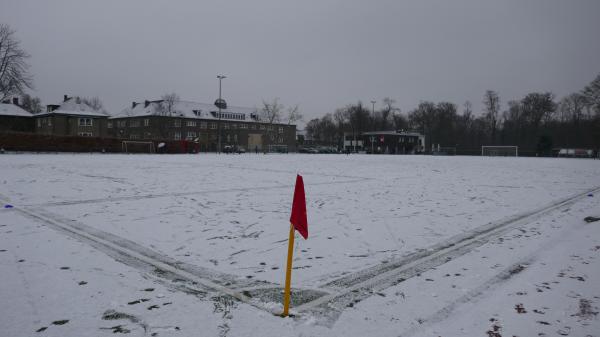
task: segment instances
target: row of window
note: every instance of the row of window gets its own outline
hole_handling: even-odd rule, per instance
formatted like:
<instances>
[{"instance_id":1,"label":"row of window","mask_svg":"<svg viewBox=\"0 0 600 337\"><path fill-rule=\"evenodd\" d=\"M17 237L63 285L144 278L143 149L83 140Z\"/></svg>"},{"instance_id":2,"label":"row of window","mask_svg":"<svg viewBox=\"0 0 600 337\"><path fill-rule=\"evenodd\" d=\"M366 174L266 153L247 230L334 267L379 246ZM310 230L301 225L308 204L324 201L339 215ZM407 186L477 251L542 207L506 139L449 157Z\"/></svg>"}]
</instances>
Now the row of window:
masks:
<instances>
[{"instance_id":1,"label":"row of window","mask_svg":"<svg viewBox=\"0 0 600 337\"><path fill-rule=\"evenodd\" d=\"M47 117L43 118L38 118L37 121L37 127L42 127L42 125L48 126L52 126L52 118L50 117ZM78 125L81 126L93 126L93 119L91 118L79 118L78 121Z\"/></svg>"},{"instance_id":2,"label":"row of window","mask_svg":"<svg viewBox=\"0 0 600 337\"><path fill-rule=\"evenodd\" d=\"M237 143L238 141L238 135L236 134L230 135L232 134L226 134L223 140L230 144L232 142ZM194 140L201 137L201 134L192 131L188 131L186 136L185 139L188 140ZM277 137L273 135L271 135L271 141L276 141L276 140L280 143L284 143L284 139L282 135ZM173 135L173 139L176 140L181 140L182 138L182 133L180 132L174 132ZM212 139L216 139L216 135L210 135ZM133 140L134 138L129 137Z\"/></svg>"},{"instance_id":3,"label":"row of window","mask_svg":"<svg viewBox=\"0 0 600 337\"><path fill-rule=\"evenodd\" d=\"M223 129L235 129L266 130L273 131L273 125L255 124L245 124L227 123L223 123ZM185 120L185 126L190 127L194 127L198 126L202 129L217 129L219 125L215 122L199 122L192 120ZM140 127L141 123L139 119L130 119L129 122L129 127ZM127 120L120 120L116 122L117 128L127 128ZM178 118L173 121L173 127L181 127L182 123ZM146 118L147 119L143 119L143 126L148 127L150 124L150 120ZM113 128L113 121L108 121L107 126L109 128ZM279 126L278 131L280 133L284 133L284 128Z\"/></svg>"}]
</instances>

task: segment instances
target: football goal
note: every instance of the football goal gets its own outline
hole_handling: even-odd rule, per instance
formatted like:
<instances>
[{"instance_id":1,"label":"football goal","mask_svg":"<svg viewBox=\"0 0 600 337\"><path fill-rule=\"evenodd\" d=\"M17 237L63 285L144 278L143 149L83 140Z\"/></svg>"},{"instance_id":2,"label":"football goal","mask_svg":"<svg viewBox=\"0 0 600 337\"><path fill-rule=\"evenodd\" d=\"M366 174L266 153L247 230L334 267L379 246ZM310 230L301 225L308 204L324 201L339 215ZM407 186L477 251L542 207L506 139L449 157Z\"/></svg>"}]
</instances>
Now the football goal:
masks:
<instances>
[{"instance_id":1,"label":"football goal","mask_svg":"<svg viewBox=\"0 0 600 337\"><path fill-rule=\"evenodd\" d=\"M482 146L481 151L481 155L484 156L518 156L518 146Z\"/></svg>"},{"instance_id":2,"label":"football goal","mask_svg":"<svg viewBox=\"0 0 600 337\"><path fill-rule=\"evenodd\" d=\"M155 147L153 142L149 141L122 141L122 152L125 153L155 153Z\"/></svg>"}]
</instances>

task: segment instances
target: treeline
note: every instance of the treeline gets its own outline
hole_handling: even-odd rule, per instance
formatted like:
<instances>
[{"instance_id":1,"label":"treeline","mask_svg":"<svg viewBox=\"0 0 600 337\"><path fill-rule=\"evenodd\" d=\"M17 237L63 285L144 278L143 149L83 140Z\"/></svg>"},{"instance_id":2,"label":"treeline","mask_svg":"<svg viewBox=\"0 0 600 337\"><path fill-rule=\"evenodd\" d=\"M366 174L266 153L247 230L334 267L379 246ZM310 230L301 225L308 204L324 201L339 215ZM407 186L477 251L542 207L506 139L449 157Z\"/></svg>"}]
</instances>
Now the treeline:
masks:
<instances>
[{"instance_id":1,"label":"treeline","mask_svg":"<svg viewBox=\"0 0 600 337\"><path fill-rule=\"evenodd\" d=\"M431 149L432 143L444 147L456 147L457 153L468 154L479 154L482 145L519 145L519 152L525 155L551 155L553 148L563 147L600 149L600 74L592 82L580 91L569 95L559 100L550 92L533 92L520 99L507 101L507 109L501 111L501 101L498 93L489 89L485 92L483 98L483 112L477 115L473 111L471 102L467 101L459 107L451 102L437 102L423 101L413 110L404 115L395 105L394 99L384 98L383 107L377 110L371 105L371 109L360 102L339 109L322 117L310 120L306 126L306 132L308 137L321 144L342 147L344 133L357 134L368 131L410 130L422 133L426 136L426 149Z\"/></svg>"}]
</instances>

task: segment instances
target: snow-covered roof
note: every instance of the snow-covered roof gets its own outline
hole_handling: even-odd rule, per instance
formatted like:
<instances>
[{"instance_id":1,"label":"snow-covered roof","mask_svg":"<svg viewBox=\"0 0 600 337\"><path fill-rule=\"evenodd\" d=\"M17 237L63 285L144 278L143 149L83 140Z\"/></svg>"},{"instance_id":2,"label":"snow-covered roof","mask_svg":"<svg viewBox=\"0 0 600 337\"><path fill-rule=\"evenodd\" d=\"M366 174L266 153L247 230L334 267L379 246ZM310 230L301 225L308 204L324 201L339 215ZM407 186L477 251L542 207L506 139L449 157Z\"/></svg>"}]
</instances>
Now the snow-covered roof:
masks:
<instances>
[{"instance_id":1,"label":"snow-covered roof","mask_svg":"<svg viewBox=\"0 0 600 337\"><path fill-rule=\"evenodd\" d=\"M0 103L0 115L3 116L10 116L27 117L31 117L34 115L29 112L14 104L4 103Z\"/></svg>"},{"instance_id":2,"label":"snow-covered roof","mask_svg":"<svg viewBox=\"0 0 600 337\"><path fill-rule=\"evenodd\" d=\"M102 111L96 110L91 107L78 97L71 97L64 102L56 109L50 112L44 112L35 116L43 116L53 114L75 115L80 116L105 117L109 117L109 115Z\"/></svg>"},{"instance_id":3,"label":"snow-covered roof","mask_svg":"<svg viewBox=\"0 0 600 337\"><path fill-rule=\"evenodd\" d=\"M161 101L152 101L139 103L134 107L129 107L123 110L118 114L111 117L112 118L137 117L156 116L167 116L188 118L209 119L218 119L218 108L212 104L201 103L197 102L180 100L175 103L170 114L161 111ZM228 109L221 109L222 119L227 120L233 120L249 122L257 122L256 118L252 118L252 116L259 117L255 108L228 106Z\"/></svg>"}]
</instances>

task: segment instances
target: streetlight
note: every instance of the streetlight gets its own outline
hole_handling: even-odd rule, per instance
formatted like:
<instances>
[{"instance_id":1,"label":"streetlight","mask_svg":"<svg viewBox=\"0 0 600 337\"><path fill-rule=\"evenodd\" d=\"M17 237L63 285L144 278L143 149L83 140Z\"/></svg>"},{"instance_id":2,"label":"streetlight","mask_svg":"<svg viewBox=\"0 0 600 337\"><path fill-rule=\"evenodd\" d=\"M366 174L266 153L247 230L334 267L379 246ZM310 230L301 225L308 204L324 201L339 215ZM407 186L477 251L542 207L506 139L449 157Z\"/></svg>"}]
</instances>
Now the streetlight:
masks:
<instances>
[{"instance_id":1,"label":"streetlight","mask_svg":"<svg viewBox=\"0 0 600 337\"><path fill-rule=\"evenodd\" d=\"M371 154L374 154L374 138L376 137L372 136L371 139L371 145L372 149ZM374 117L374 106L376 102L375 100L371 100L372 106L372 117Z\"/></svg>"},{"instance_id":2,"label":"streetlight","mask_svg":"<svg viewBox=\"0 0 600 337\"><path fill-rule=\"evenodd\" d=\"M222 90L222 80L226 78L226 76L222 75L216 75L219 80L219 98L215 101L214 105L218 107L218 140L217 153L220 153L221 149L221 109L226 109L227 107L225 100L223 100L221 96Z\"/></svg>"}]
</instances>

